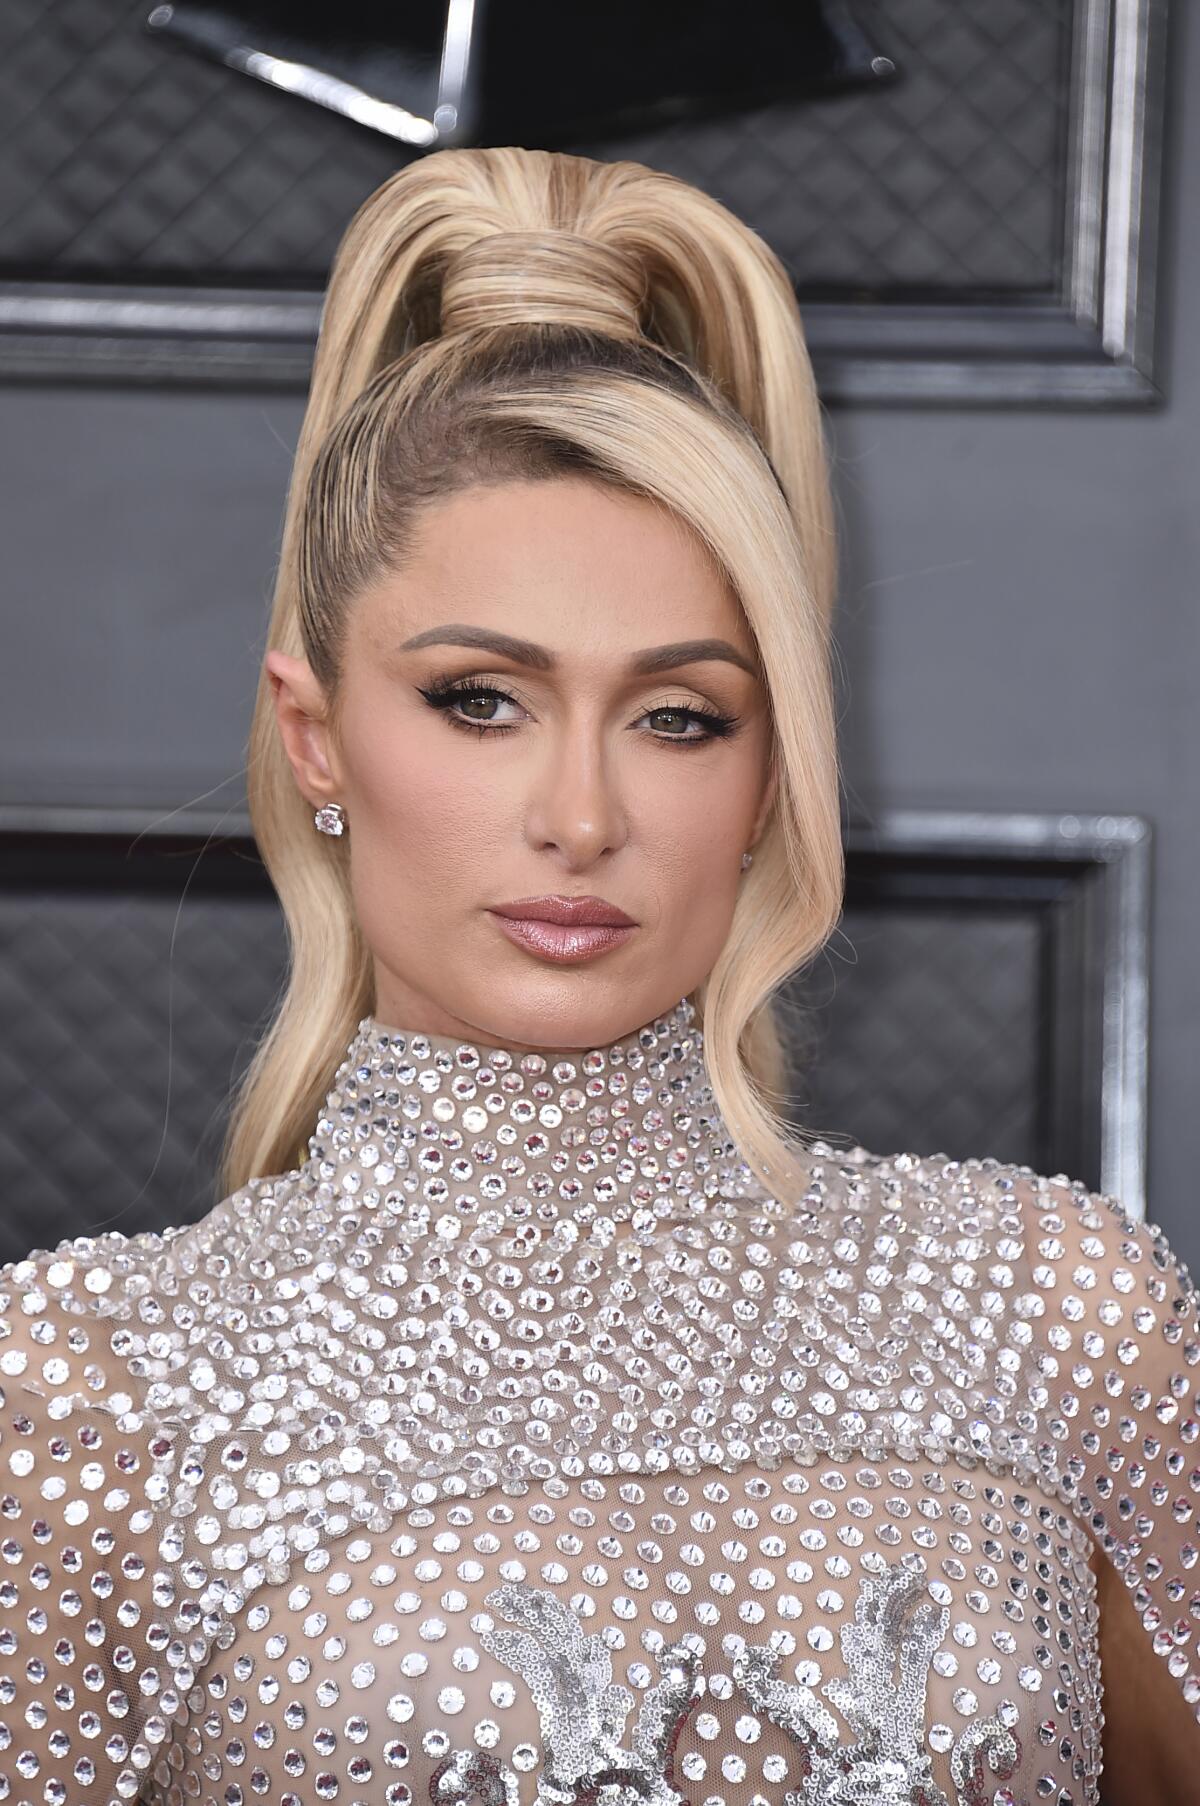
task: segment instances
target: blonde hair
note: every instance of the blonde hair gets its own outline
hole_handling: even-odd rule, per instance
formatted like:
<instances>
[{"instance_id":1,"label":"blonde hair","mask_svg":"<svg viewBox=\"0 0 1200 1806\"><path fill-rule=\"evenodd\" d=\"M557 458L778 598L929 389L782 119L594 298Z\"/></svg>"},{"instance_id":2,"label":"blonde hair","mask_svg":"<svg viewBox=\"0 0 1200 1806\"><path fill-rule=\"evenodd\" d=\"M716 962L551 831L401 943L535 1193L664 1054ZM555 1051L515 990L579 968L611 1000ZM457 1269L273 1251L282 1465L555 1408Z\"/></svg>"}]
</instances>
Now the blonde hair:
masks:
<instances>
[{"instance_id":1,"label":"blonde hair","mask_svg":"<svg viewBox=\"0 0 1200 1806\"><path fill-rule=\"evenodd\" d=\"M786 1050L772 996L824 944L841 914L844 879L829 631L836 579L835 529L820 408L793 288L775 253L727 209L689 184L638 164L507 147L440 151L393 174L360 205L333 262L287 503L268 645L307 659L327 692L334 733L346 612L358 592L403 561L421 505L474 482L578 474L657 500L698 534L737 595L757 645L770 702L779 787L716 965L694 994L713 1091L743 1159L779 1195L800 1179L799 1145L777 1105L785 1102ZM248 784L252 826L288 925L288 985L234 1099L221 1178L227 1194L257 1175L290 1171L359 1019L374 1011L373 966L354 915L344 843L318 836L281 744L264 666L249 741Z\"/></svg>"}]
</instances>

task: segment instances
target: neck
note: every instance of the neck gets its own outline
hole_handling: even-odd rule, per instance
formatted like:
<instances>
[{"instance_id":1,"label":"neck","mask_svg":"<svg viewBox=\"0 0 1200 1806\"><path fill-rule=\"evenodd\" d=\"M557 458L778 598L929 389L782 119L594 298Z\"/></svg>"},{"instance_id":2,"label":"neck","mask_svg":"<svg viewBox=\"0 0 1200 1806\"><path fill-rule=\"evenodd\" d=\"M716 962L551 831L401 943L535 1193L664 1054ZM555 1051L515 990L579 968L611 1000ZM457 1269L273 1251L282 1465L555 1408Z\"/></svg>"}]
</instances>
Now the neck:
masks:
<instances>
[{"instance_id":1,"label":"neck","mask_svg":"<svg viewBox=\"0 0 1200 1806\"><path fill-rule=\"evenodd\" d=\"M757 1191L756 1181L738 1154L710 1087L695 1006L685 997L672 1009L612 1043L569 1056L527 1051L362 1019L334 1076L309 1143L301 1181L332 1204L403 1219L407 1228L458 1237L467 1225L484 1231L516 1222L547 1226L562 1218L593 1231L626 1220L641 1228L703 1207L708 1199Z\"/></svg>"}]
</instances>

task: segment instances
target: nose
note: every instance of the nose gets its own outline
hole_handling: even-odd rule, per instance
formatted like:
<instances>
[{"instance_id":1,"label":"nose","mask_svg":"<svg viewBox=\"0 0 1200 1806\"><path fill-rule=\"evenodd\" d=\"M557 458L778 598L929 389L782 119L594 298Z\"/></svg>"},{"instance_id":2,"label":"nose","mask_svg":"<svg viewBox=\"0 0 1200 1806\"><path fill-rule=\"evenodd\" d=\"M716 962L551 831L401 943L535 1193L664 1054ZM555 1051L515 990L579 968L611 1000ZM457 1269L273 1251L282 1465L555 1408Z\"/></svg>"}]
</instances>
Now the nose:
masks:
<instances>
[{"instance_id":1,"label":"nose","mask_svg":"<svg viewBox=\"0 0 1200 1806\"><path fill-rule=\"evenodd\" d=\"M539 852L555 847L573 869L584 869L605 854L617 851L627 840L627 819L613 760L599 725L567 724L560 734L548 736L526 810L526 835L531 846Z\"/></svg>"}]
</instances>

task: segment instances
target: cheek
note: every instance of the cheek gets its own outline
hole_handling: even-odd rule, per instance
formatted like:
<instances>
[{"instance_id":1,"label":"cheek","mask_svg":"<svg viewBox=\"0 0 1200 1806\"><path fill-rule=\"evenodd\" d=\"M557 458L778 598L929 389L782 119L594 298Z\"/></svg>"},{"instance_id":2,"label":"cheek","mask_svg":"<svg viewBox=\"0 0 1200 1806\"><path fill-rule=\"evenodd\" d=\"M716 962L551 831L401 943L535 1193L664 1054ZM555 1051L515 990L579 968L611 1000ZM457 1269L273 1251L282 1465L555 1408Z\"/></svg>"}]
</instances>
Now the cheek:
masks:
<instances>
[{"instance_id":1,"label":"cheek","mask_svg":"<svg viewBox=\"0 0 1200 1806\"><path fill-rule=\"evenodd\" d=\"M668 768L660 783L648 788L637 809L648 817L646 841L662 847L675 847L694 867L698 854L704 865L737 863L748 842L762 790L761 763L754 749L741 746L693 752L669 752L660 763Z\"/></svg>"},{"instance_id":2,"label":"cheek","mask_svg":"<svg viewBox=\"0 0 1200 1806\"><path fill-rule=\"evenodd\" d=\"M637 805L636 835L643 851L640 863L647 893L654 897L656 935L645 943L644 953L660 967L664 958L685 974L682 984L692 983L712 966L725 943L742 880L741 854L747 847L761 790L754 759L742 757L743 747L669 753L654 762L655 779L645 787Z\"/></svg>"},{"instance_id":3,"label":"cheek","mask_svg":"<svg viewBox=\"0 0 1200 1806\"><path fill-rule=\"evenodd\" d=\"M496 783L489 784L486 759L466 762L461 748L446 747L452 732L437 720L382 724L376 732L364 717L353 739L344 743L351 836L356 868L365 877L384 872L393 884L402 880L407 889L444 890L457 868L479 875L480 862L502 839L506 817ZM360 832L354 841L354 823Z\"/></svg>"}]
</instances>

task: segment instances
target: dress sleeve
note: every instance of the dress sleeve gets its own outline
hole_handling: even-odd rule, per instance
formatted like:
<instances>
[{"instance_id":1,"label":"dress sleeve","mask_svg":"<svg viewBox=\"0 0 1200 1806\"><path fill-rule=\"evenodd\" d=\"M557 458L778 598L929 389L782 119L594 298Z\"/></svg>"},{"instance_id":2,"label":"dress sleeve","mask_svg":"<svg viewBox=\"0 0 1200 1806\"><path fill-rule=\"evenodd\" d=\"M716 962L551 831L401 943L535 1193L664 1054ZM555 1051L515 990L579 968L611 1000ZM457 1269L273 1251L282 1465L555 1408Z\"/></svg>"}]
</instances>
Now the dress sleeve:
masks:
<instances>
[{"instance_id":1,"label":"dress sleeve","mask_svg":"<svg viewBox=\"0 0 1200 1806\"><path fill-rule=\"evenodd\" d=\"M102 1806L136 1799L165 1741L175 1702L160 1685L155 1650L163 1647L165 1617L153 1595L154 1551L157 1541L150 1443L101 1313L108 1270L60 1250L0 1270L0 1800L40 1806Z\"/></svg>"},{"instance_id":2,"label":"dress sleeve","mask_svg":"<svg viewBox=\"0 0 1200 1806\"><path fill-rule=\"evenodd\" d=\"M1036 1435L1036 1460L1045 1475L1125 1581L1148 1640L1200 1722L1200 1335L1195 1285L1160 1230L1130 1217L1119 1200L1062 1176L1035 1176L1019 1181L1025 1195L1031 1288L1018 1313L1030 1327L1033 1365L1026 1421Z\"/></svg>"}]
</instances>

